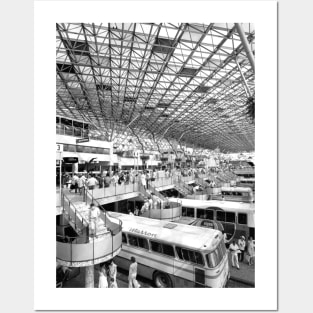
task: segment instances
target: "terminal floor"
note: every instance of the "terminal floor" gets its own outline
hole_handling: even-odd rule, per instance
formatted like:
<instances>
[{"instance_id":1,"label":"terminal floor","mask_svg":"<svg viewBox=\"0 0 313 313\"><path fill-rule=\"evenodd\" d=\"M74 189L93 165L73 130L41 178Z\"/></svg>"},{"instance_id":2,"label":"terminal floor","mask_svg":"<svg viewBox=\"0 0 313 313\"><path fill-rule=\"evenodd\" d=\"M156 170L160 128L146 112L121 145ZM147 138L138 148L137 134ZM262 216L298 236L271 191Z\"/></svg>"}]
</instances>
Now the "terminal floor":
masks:
<instances>
[{"instance_id":1,"label":"terminal floor","mask_svg":"<svg viewBox=\"0 0 313 313\"><path fill-rule=\"evenodd\" d=\"M63 286L63 288L85 288L85 268L83 267L81 268L80 269L80 274L77 276L66 282ZM119 288L128 288L128 272L120 269L118 269L117 278L117 284ZM151 284L152 282L151 281L146 279L139 276L138 275L137 279L141 286L141 288L152 288ZM99 273L98 271L99 267L95 265L95 282L94 287L97 288L99 279Z\"/></svg>"},{"instance_id":2,"label":"terminal floor","mask_svg":"<svg viewBox=\"0 0 313 313\"><path fill-rule=\"evenodd\" d=\"M239 267L240 267L239 271L236 267L232 267L230 252L229 254L229 259L230 275L230 279L240 282L253 286L255 285L255 265L253 265L249 266L246 262L239 262Z\"/></svg>"}]
</instances>

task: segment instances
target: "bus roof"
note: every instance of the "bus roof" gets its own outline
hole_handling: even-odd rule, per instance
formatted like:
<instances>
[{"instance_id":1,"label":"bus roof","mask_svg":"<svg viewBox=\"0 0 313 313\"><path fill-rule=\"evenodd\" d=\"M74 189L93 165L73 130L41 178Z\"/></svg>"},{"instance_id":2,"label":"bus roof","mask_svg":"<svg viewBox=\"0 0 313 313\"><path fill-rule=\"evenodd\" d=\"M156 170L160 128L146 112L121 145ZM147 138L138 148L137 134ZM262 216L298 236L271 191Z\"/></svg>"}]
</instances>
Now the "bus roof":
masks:
<instances>
[{"instance_id":1,"label":"bus roof","mask_svg":"<svg viewBox=\"0 0 313 313\"><path fill-rule=\"evenodd\" d=\"M231 201L211 200L202 200L174 198L169 198L169 201L175 201L179 200L181 203L183 207L190 207L203 208L216 207L221 208L221 209L226 211L241 212L254 212L255 210L255 204L253 203L248 203Z\"/></svg>"},{"instance_id":2,"label":"bus roof","mask_svg":"<svg viewBox=\"0 0 313 313\"><path fill-rule=\"evenodd\" d=\"M192 249L209 251L215 248L222 238L222 233L217 230L206 228L175 223L176 222L172 222L159 220L125 214L114 212L109 212L110 216L120 219L122 222L122 227L123 231L148 238L162 241Z\"/></svg>"},{"instance_id":3,"label":"bus roof","mask_svg":"<svg viewBox=\"0 0 313 313\"><path fill-rule=\"evenodd\" d=\"M227 191L242 192L250 192L253 190L249 187L221 187L221 191Z\"/></svg>"}]
</instances>

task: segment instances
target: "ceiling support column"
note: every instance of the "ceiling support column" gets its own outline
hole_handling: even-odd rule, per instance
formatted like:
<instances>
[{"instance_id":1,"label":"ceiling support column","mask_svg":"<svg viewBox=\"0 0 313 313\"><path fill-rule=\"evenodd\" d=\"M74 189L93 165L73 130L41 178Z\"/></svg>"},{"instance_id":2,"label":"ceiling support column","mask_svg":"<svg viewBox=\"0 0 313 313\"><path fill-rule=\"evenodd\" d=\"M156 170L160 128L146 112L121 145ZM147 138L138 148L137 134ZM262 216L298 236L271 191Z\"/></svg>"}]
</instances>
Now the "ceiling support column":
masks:
<instances>
[{"instance_id":1,"label":"ceiling support column","mask_svg":"<svg viewBox=\"0 0 313 313\"><path fill-rule=\"evenodd\" d=\"M242 43L249 61L254 73L255 73L255 63L254 56L252 52L251 48L243 30L240 24L241 23L235 23L236 28Z\"/></svg>"}]
</instances>

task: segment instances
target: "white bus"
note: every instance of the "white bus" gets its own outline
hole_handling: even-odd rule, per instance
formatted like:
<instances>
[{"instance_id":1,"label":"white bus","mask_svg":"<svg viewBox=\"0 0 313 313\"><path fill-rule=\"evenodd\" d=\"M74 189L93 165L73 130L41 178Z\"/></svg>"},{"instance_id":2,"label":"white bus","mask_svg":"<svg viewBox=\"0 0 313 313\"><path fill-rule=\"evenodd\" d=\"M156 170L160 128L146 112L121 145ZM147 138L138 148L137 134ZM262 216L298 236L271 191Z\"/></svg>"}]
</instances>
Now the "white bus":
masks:
<instances>
[{"instance_id":1,"label":"white bus","mask_svg":"<svg viewBox=\"0 0 313 313\"><path fill-rule=\"evenodd\" d=\"M234 238L238 238L243 235L246 239L251 235L255 240L255 204L253 203L234 202L230 201L206 200L180 199L182 206L182 215L187 217L207 219L220 222L224 226L224 231L227 235L228 241ZM177 198L170 198L169 201L177 201Z\"/></svg>"},{"instance_id":2,"label":"white bus","mask_svg":"<svg viewBox=\"0 0 313 313\"><path fill-rule=\"evenodd\" d=\"M240 187L250 187L254 192L255 188L255 178L240 178L240 180L241 181L237 182L237 186Z\"/></svg>"},{"instance_id":3,"label":"white bus","mask_svg":"<svg viewBox=\"0 0 313 313\"><path fill-rule=\"evenodd\" d=\"M122 221L122 250L116 258L116 265L128 271L130 263L130 258L134 256L138 264L138 275L153 280L156 287L162 288L189 287L199 287L220 288L225 287L230 276L227 252L224 242L222 233L217 230L146 218L128 215L110 211L110 215L119 219Z\"/></svg>"},{"instance_id":4,"label":"white bus","mask_svg":"<svg viewBox=\"0 0 313 313\"><path fill-rule=\"evenodd\" d=\"M212 200L221 200L224 196L224 200L228 201L245 202L254 202L254 195L252 189L249 187L221 187L221 193L211 195L210 198Z\"/></svg>"}]
</instances>

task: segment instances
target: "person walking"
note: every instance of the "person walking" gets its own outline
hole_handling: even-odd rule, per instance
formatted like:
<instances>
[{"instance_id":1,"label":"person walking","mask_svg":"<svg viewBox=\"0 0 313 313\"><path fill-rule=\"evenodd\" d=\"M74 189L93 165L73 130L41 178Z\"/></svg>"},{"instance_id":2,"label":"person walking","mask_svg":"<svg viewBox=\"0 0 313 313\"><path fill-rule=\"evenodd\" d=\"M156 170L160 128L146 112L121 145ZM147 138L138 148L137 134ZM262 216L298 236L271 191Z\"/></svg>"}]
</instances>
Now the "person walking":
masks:
<instances>
[{"instance_id":1,"label":"person walking","mask_svg":"<svg viewBox=\"0 0 313 313\"><path fill-rule=\"evenodd\" d=\"M145 190L146 188L146 176L144 172L141 174L140 181L141 179L141 183Z\"/></svg>"},{"instance_id":2,"label":"person walking","mask_svg":"<svg viewBox=\"0 0 313 313\"><path fill-rule=\"evenodd\" d=\"M247 244L247 258L248 264L249 266L254 264L255 258L255 246L252 236L250 236Z\"/></svg>"},{"instance_id":3,"label":"person walking","mask_svg":"<svg viewBox=\"0 0 313 313\"><path fill-rule=\"evenodd\" d=\"M240 251L238 246L235 240L233 240L229 247L229 249L231 253L231 259L232 267L233 267L237 266L235 267L239 270L240 269L238 259L238 253L240 253Z\"/></svg>"},{"instance_id":4,"label":"person walking","mask_svg":"<svg viewBox=\"0 0 313 313\"><path fill-rule=\"evenodd\" d=\"M100 215L100 211L98 207L97 207L92 203L90 204L89 219L89 223L90 235L92 236L96 234L96 230L98 222L98 219Z\"/></svg>"},{"instance_id":5,"label":"person walking","mask_svg":"<svg viewBox=\"0 0 313 313\"><path fill-rule=\"evenodd\" d=\"M108 288L108 280L105 266L104 266L100 269L99 274L99 279L98 288Z\"/></svg>"},{"instance_id":6,"label":"person walking","mask_svg":"<svg viewBox=\"0 0 313 313\"><path fill-rule=\"evenodd\" d=\"M132 256L131 259L131 263L129 269L129 278L128 276L129 284L129 288L139 288L141 287L137 280L136 281L137 271L137 263L135 257Z\"/></svg>"},{"instance_id":7,"label":"person walking","mask_svg":"<svg viewBox=\"0 0 313 313\"><path fill-rule=\"evenodd\" d=\"M238 245L241 253L238 256L239 262L243 262L244 260L244 253L246 245L245 239L244 235L243 237L242 235L238 241Z\"/></svg>"},{"instance_id":8,"label":"person walking","mask_svg":"<svg viewBox=\"0 0 313 313\"><path fill-rule=\"evenodd\" d=\"M87 181L87 185L89 190L91 190L95 189L96 185L98 185L99 184L97 179L96 179L94 174L92 174L90 178Z\"/></svg>"},{"instance_id":9,"label":"person walking","mask_svg":"<svg viewBox=\"0 0 313 313\"><path fill-rule=\"evenodd\" d=\"M77 180L79 193L81 195L84 188L86 178L85 180L85 178L81 173L78 178L78 182Z\"/></svg>"},{"instance_id":10,"label":"person walking","mask_svg":"<svg viewBox=\"0 0 313 313\"><path fill-rule=\"evenodd\" d=\"M110 288L118 288L117 281L117 266L112 259L111 262L109 266L109 276L110 284Z\"/></svg>"}]
</instances>

